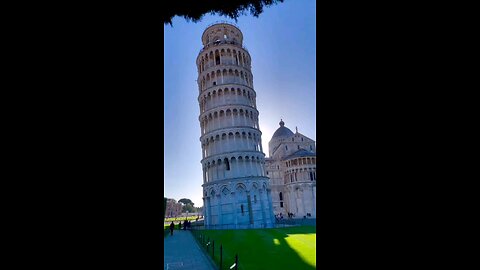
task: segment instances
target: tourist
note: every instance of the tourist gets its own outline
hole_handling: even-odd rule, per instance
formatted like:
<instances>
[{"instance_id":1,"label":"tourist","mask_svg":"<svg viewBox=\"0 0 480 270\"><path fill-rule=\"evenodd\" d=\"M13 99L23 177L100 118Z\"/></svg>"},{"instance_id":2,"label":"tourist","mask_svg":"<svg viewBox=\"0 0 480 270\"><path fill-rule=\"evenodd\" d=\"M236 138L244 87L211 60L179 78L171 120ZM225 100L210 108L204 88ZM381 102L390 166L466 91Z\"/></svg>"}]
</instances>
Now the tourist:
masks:
<instances>
[{"instance_id":1,"label":"tourist","mask_svg":"<svg viewBox=\"0 0 480 270\"><path fill-rule=\"evenodd\" d=\"M170 228L171 236L173 236L174 225L175 227L173 220L170 225Z\"/></svg>"},{"instance_id":2,"label":"tourist","mask_svg":"<svg viewBox=\"0 0 480 270\"><path fill-rule=\"evenodd\" d=\"M180 220L179 225L179 230L181 230L182 226L182 222Z\"/></svg>"}]
</instances>

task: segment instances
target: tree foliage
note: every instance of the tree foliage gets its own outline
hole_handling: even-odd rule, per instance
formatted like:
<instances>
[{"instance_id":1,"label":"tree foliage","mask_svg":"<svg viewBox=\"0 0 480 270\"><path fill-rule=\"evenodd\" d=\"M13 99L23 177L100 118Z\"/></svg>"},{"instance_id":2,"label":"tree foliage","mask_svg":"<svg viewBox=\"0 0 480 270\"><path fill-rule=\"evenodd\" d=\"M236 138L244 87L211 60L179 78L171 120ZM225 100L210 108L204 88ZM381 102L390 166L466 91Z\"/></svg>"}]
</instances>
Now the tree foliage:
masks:
<instances>
[{"instance_id":1,"label":"tree foliage","mask_svg":"<svg viewBox=\"0 0 480 270\"><path fill-rule=\"evenodd\" d=\"M183 198L178 201L179 202L185 205L190 204L193 206L194 204L190 199L186 198Z\"/></svg>"},{"instance_id":2,"label":"tree foliage","mask_svg":"<svg viewBox=\"0 0 480 270\"><path fill-rule=\"evenodd\" d=\"M238 16L246 14L249 11L251 15L258 17L263 12L263 8L270 6L279 2L283 2L285 0L204 0L202 1L194 0L192 1L172 1L168 2L168 7L164 8L162 20L164 24L168 24L172 25L172 17L177 16L183 17L188 21L198 22L207 13L220 15L228 17L237 21Z\"/></svg>"},{"instance_id":3,"label":"tree foliage","mask_svg":"<svg viewBox=\"0 0 480 270\"><path fill-rule=\"evenodd\" d=\"M184 213L188 211L189 213L193 213L196 212L196 208L194 207L192 206L194 205L188 204L184 205L182 208L182 212Z\"/></svg>"},{"instance_id":4,"label":"tree foliage","mask_svg":"<svg viewBox=\"0 0 480 270\"><path fill-rule=\"evenodd\" d=\"M166 209L167 203L167 199L168 198L164 197L164 203L163 207L164 205L163 210L163 221L165 218Z\"/></svg>"},{"instance_id":5,"label":"tree foliage","mask_svg":"<svg viewBox=\"0 0 480 270\"><path fill-rule=\"evenodd\" d=\"M186 198L183 198L178 201L178 202L183 204L182 208L182 212L184 213L188 211L190 213L196 212L196 207L195 209L194 204L190 199Z\"/></svg>"}]
</instances>

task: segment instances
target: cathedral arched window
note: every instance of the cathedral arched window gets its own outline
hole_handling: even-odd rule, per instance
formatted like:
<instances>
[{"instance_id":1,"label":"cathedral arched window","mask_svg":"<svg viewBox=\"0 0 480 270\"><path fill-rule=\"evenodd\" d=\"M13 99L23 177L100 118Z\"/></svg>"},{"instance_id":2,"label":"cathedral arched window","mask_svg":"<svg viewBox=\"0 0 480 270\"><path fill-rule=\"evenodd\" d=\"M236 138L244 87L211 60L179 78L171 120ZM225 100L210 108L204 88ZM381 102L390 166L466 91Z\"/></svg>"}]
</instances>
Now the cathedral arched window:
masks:
<instances>
[{"instance_id":1,"label":"cathedral arched window","mask_svg":"<svg viewBox=\"0 0 480 270\"><path fill-rule=\"evenodd\" d=\"M297 145L297 149L299 150L300 149L300 145Z\"/></svg>"},{"instance_id":2,"label":"cathedral arched window","mask_svg":"<svg viewBox=\"0 0 480 270\"><path fill-rule=\"evenodd\" d=\"M287 144L285 147L285 150L288 150Z\"/></svg>"},{"instance_id":3,"label":"cathedral arched window","mask_svg":"<svg viewBox=\"0 0 480 270\"><path fill-rule=\"evenodd\" d=\"M310 180L313 181L314 180L313 176L313 172L310 172Z\"/></svg>"},{"instance_id":4,"label":"cathedral arched window","mask_svg":"<svg viewBox=\"0 0 480 270\"><path fill-rule=\"evenodd\" d=\"M279 198L281 202L283 200L283 196L281 191L279 194Z\"/></svg>"},{"instance_id":5,"label":"cathedral arched window","mask_svg":"<svg viewBox=\"0 0 480 270\"><path fill-rule=\"evenodd\" d=\"M313 148L311 144L310 146L310 150L313 150Z\"/></svg>"},{"instance_id":6,"label":"cathedral arched window","mask_svg":"<svg viewBox=\"0 0 480 270\"><path fill-rule=\"evenodd\" d=\"M242 203L241 205L241 210L242 216L244 213L244 208Z\"/></svg>"},{"instance_id":7,"label":"cathedral arched window","mask_svg":"<svg viewBox=\"0 0 480 270\"><path fill-rule=\"evenodd\" d=\"M227 171L230 170L230 166L229 161L226 157L224 160L224 161L226 168Z\"/></svg>"}]
</instances>

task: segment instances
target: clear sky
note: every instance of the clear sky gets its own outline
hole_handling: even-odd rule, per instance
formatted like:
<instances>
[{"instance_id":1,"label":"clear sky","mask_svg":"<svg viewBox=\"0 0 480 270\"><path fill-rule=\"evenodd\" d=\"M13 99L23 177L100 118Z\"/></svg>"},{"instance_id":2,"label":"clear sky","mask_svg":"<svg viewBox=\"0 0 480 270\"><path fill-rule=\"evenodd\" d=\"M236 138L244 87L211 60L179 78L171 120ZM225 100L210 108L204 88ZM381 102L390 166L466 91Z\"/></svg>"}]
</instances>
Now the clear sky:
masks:
<instances>
[{"instance_id":1,"label":"clear sky","mask_svg":"<svg viewBox=\"0 0 480 270\"><path fill-rule=\"evenodd\" d=\"M251 54L254 89L257 94L257 106L264 153L268 156L268 142L279 125L280 117L294 133L296 125L299 132L316 141L316 5L315 0L285 0L284 2L264 9L258 18L248 15L240 16L237 22L226 17L207 15L198 23L188 22L183 18L175 17L172 21L173 26L164 25L164 179L164 197L176 199L187 198L192 200L197 208L202 206L202 177L200 132L198 94L196 58L202 46L201 35L208 25L217 21L226 21L236 24L243 33L243 44Z\"/></svg>"}]
</instances>

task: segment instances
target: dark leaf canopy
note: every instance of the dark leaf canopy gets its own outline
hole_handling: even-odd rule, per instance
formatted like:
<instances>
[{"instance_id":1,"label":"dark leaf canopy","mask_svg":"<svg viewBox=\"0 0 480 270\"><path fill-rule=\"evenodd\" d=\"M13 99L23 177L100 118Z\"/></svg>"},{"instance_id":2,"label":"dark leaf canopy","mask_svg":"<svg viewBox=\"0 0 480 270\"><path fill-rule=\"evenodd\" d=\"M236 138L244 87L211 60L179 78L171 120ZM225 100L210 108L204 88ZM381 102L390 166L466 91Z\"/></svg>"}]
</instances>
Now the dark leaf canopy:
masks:
<instances>
[{"instance_id":1,"label":"dark leaf canopy","mask_svg":"<svg viewBox=\"0 0 480 270\"><path fill-rule=\"evenodd\" d=\"M168 6L164 8L162 19L164 24L172 24L172 17L177 16L183 17L188 21L198 22L206 14L217 14L222 16L226 16L236 21L239 16L250 12L251 15L258 17L263 12L263 8L283 1L285 0L201 0L185 1L178 0L180 1L165 1L162 3L168 3Z\"/></svg>"},{"instance_id":2,"label":"dark leaf canopy","mask_svg":"<svg viewBox=\"0 0 480 270\"><path fill-rule=\"evenodd\" d=\"M193 207L194 203L189 199L187 198L183 198L178 201L179 202L185 204L183 205L191 204Z\"/></svg>"}]
</instances>

